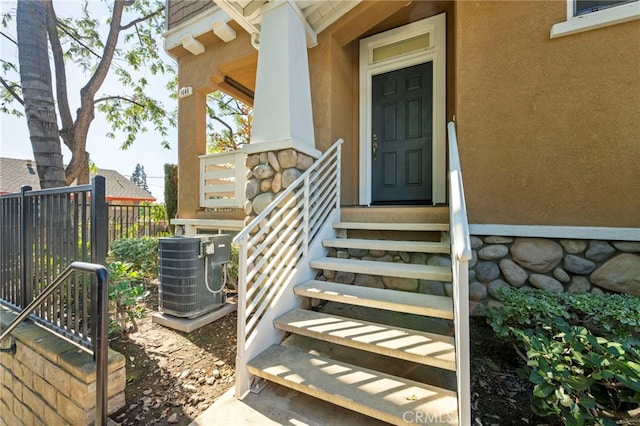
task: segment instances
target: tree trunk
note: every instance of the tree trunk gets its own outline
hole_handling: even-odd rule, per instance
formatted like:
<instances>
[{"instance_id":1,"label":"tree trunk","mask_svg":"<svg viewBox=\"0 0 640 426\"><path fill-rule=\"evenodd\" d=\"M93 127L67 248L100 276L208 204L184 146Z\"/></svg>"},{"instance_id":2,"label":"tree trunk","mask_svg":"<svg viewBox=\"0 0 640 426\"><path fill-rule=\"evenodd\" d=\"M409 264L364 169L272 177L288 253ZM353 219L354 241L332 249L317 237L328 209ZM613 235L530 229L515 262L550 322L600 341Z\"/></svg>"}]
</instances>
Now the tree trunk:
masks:
<instances>
[{"instance_id":1,"label":"tree trunk","mask_svg":"<svg viewBox=\"0 0 640 426\"><path fill-rule=\"evenodd\" d=\"M19 0L16 13L17 38L19 49L19 63L25 110L32 147L37 167L41 188L48 188L66 186L65 175L53 95L51 73L49 63L45 4L40 0Z\"/></svg>"}]
</instances>

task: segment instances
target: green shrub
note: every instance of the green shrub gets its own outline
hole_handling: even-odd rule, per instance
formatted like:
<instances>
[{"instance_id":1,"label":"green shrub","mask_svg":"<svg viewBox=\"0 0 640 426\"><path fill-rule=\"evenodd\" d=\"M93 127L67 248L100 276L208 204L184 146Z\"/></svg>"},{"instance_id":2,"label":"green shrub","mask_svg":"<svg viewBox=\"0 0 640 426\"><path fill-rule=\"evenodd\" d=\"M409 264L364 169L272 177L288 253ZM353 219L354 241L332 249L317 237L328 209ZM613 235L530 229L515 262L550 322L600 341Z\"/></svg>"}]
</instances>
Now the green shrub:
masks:
<instances>
[{"instance_id":1,"label":"green shrub","mask_svg":"<svg viewBox=\"0 0 640 426\"><path fill-rule=\"evenodd\" d=\"M615 419L628 418L630 410L637 410L640 403L640 298L627 295L561 294L542 291L525 292L503 287L498 294L504 306L488 309L488 320L497 335L510 339L527 364L520 372L535 385L531 404L534 411L539 415L557 415L568 425L599 425L616 424Z\"/></svg>"},{"instance_id":2,"label":"green shrub","mask_svg":"<svg viewBox=\"0 0 640 426\"><path fill-rule=\"evenodd\" d=\"M144 288L144 283L140 280L140 276L137 271L132 270L132 265L119 261L107 263L107 268L109 275L109 290L110 318L109 333L120 332L124 338L131 332L136 332L138 328L136 320L146 316L146 310L139 304L149 293Z\"/></svg>"},{"instance_id":3,"label":"green shrub","mask_svg":"<svg viewBox=\"0 0 640 426\"><path fill-rule=\"evenodd\" d=\"M164 165L165 181L165 189L164 193L166 214L169 221L175 218L177 213L177 208L178 200L177 202L178 190L178 165L168 163ZM172 234L174 231L174 226L170 227Z\"/></svg>"},{"instance_id":4,"label":"green shrub","mask_svg":"<svg viewBox=\"0 0 640 426\"><path fill-rule=\"evenodd\" d=\"M146 277L156 276L158 267L158 243L156 239L146 237L141 238L123 239L115 240L111 245L109 251L109 258L112 260L130 264L132 269Z\"/></svg>"}]
</instances>

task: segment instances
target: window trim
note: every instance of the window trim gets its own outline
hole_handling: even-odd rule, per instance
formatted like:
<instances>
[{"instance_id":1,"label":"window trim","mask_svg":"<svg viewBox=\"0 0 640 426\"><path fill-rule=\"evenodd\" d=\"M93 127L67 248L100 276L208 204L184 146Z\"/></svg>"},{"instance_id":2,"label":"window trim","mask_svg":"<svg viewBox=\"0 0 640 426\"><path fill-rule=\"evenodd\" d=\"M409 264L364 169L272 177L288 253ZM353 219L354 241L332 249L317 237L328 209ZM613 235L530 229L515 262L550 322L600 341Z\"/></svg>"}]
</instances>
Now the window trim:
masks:
<instances>
[{"instance_id":1,"label":"window trim","mask_svg":"<svg viewBox=\"0 0 640 426\"><path fill-rule=\"evenodd\" d=\"M575 0L567 0L567 20L553 25L550 32L551 39L605 27L635 20L640 19L640 1L636 1L576 16L575 13Z\"/></svg>"}]
</instances>

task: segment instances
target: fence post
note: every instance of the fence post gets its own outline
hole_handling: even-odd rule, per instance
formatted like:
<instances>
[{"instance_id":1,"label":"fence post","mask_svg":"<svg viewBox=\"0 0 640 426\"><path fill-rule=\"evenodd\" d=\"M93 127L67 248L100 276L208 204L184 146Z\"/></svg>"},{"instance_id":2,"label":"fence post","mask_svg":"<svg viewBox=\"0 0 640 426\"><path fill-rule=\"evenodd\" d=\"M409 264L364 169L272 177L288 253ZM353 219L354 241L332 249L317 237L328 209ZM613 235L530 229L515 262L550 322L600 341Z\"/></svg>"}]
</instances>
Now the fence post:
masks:
<instances>
[{"instance_id":1,"label":"fence post","mask_svg":"<svg viewBox=\"0 0 640 426\"><path fill-rule=\"evenodd\" d=\"M91 253L92 263L104 265L106 261L106 256L108 247L107 228L107 210L105 186L105 178L102 176L95 176L92 180L91 211Z\"/></svg>"},{"instance_id":2,"label":"fence post","mask_svg":"<svg viewBox=\"0 0 640 426\"><path fill-rule=\"evenodd\" d=\"M32 254L30 249L31 245L33 231L29 204L26 193L33 188L30 186L21 186L20 209L20 230L21 234L20 245L21 269L21 307L25 308L31 301L33 294L32 286L28 285L32 267Z\"/></svg>"},{"instance_id":3,"label":"fence post","mask_svg":"<svg viewBox=\"0 0 640 426\"><path fill-rule=\"evenodd\" d=\"M92 178L91 189L90 207L91 257L91 262L95 264L105 265L106 261L107 243L107 207L105 199L105 178L102 176L96 176ZM92 340L97 336L98 315L98 303L97 286L94 278L92 278L93 284L91 287L91 324ZM95 340L93 340L94 346L94 360L96 359Z\"/></svg>"}]
</instances>

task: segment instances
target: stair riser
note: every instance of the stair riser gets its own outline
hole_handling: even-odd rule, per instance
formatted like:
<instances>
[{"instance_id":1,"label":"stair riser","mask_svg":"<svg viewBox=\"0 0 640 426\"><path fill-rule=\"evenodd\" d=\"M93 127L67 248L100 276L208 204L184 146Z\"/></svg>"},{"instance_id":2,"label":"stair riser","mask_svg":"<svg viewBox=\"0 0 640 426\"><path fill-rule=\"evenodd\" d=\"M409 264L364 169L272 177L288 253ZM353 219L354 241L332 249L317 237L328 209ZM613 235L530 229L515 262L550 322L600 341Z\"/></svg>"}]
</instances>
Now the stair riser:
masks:
<instances>
[{"instance_id":1,"label":"stair riser","mask_svg":"<svg viewBox=\"0 0 640 426\"><path fill-rule=\"evenodd\" d=\"M347 239L368 239L404 241L429 242L441 242L445 237L444 232L440 231L421 232L415 231L396 231L374 230L354 230L338 229L337 234L338 238Z\"/></svg>"},{"instance_id":2,"label":"stair riser","mask_svg":"<svg viewBox=\"0 0 640 426\"><path fill-rule=\"evenodd\" d=\"M323 246L327 248L333 248L346 250L351 249L379 250L390 251L395 251L413 253L450 254L450 248L448 244L441 243L407 242L396 241L374 240L335 239L329 240L323 242Z\"/></svg>"}]
</instances>

